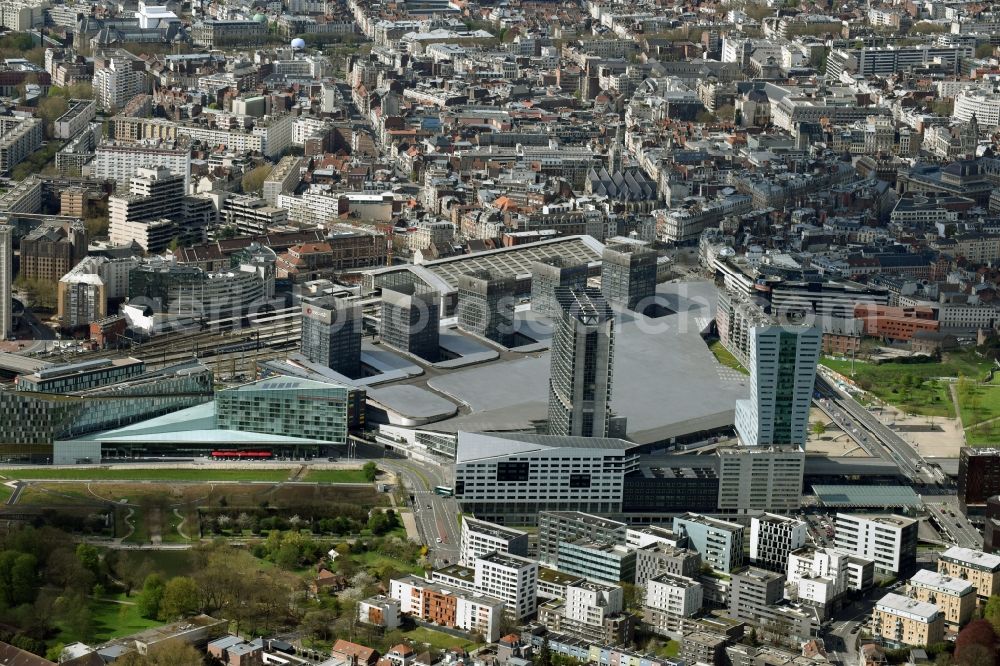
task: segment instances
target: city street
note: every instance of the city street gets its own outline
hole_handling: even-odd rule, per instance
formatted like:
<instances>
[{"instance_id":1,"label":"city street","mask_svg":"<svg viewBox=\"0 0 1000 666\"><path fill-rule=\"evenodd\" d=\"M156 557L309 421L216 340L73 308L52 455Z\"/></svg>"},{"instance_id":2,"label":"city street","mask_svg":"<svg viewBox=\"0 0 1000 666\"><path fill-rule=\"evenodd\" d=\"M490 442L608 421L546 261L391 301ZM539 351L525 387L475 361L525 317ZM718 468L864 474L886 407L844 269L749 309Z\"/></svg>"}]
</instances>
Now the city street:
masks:
<instances>
[{"instance_id":1,"label":"city street","mask_svg":"<svg viewBox=\"0 0 1000 666\"><path fill-rule=\"evenodd\" d=\"M379 466L396 474L403 482L414 499L412 507L414 517L421 539L430 549L429 559L437 566L454 563L458 560L461 529L459 507L454 497L444 497L433 493L434 486L449 486L453 483L445 466L422 463L412 459L392 458L373 458Z\"/></svg>"},{"instance_id":2,"label":"city street","mask_svg":"<svg viewBox=\"0 0 1000 666\"><path fill-rule=\"evenodd\" d=\"M821 373L817 373L816 390L826 397L826 401L818 400L817 404L833 419L838 412L842 415L837 423L853 436L857 442L872 454L896 464L904 475L912 480L934 485L938 482L946 480L944 476L926 465L925 461L906 441L846 392L842 390Z\"/></svg>"},{"instance_id":3,"label":"city street","mask_svg":"<svg viewBox=\"0 0 1000 666\"><path fill-rule=\"evenodd\" d=\"M982 535L966 518L960 511L956 496L930 496L923 498L925 506L943 532L959 546L977 549L981 549L983 544Z\"/></svg>"},{"instance_id":4,"label":"city street","mask_svg":"<svg viewBox=\"0 0 1000 666\"><path fill-rule=\"evenodd\" d=\"M835 614L833 620L826 631L822 635L828 654L829 659L844 666L852 666L858 663L858 648L859 640L864 621L871 613L876 599L882 595L885 591L877 589L872 590L864 597L853 602Z\"/></svg>"}]
</instances>

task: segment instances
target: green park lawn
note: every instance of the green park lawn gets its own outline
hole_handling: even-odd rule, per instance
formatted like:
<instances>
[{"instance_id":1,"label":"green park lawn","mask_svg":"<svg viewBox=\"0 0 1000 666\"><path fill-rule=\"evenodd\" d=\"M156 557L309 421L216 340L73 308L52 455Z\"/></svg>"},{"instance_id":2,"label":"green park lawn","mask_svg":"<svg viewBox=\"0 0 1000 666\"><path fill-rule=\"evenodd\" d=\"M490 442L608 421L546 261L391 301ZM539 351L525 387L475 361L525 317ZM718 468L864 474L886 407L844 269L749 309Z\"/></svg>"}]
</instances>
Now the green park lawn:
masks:
<instances>
[{"instance_id":1,"label":"green park lawn","mask_svg":"<svg viewBox=\"0 0 1000 666\"><path fill-rule=\"evenodd\" d=\"M327 483L369 483L362 469L310 469L305 476L304 480L308 482Z\"/></svg>"},{"instance_id":2,"label":"green park lawn","mask_svg":"<svg viewBox=\"0 0 1000 666\"><path fill-rule=\"evenodd\" d=\"M995 445L1000 437L1000 386L992 384L985 384L964 386L960 383L957 388L961 417L966 436L967 443L972 446Z\"/></svg>"},{"instance_id":3,"label":"green park lawn","mask_svg":"<svg viewBox=\"0 0 1000 666\"><path fill-rule=\"evenodd\" d=\"M433 648L440 650L459 648L471 650L480 646L473 641L423 627L418 627L410 631L404 632L404 636L419 644L429 644Z\"/></svg>"},{"instance_id":4,"label":"green park lawn","mask_svg":"<svg viewBox=\"0 0 1000 666\"><path fill-rule=\"evenodd\" d=\"M206 482L211 481L257 481L278 482L287 480L291 470L287 468L229 469L140 468L133 469L123 468L73 468L28 467L24 468L0 468L0 475L9 479L34 480L121 481L137 480Z\"/></svg>"},{"instance_id":5,"label":"green park lawn","mask_svg":"<svg viewBox=\"0 0 1000 666\"><path fill-rule=\"evenodd\" d=\"M162 624L157 621L141 617L133 599L126 599L123 594L118 596L91 600L91 614L93 625L92 636L79 636L70 626L60 626L60 632L53 643L69 644L78 641L92 643L99 643L135 633ZM129 601L129 604L115 603L118 601Z\"/></svg>"},{"instance_id":6,"label":"green park lawn","mask_svg":"<svg viewBox=\"0 0 1000 666\"><path fill-rule=\"evenodd\" d=\"M743 367L733 354L726 349L720 340L714 340L709 344L709 348L719 363L725 366L736 370L744 374L749 374L747 370Z\"/></svg>"},{"instance_id":7,"label":"green park lawn","mask_svg":"<svg viewBox=\"0 0 1000 666\"><path fill-rule=\"evenodd\" d=\"M939 381L941 377L957 376L962 373L950 374L961 368L968 369L964 364L931 363L919 364L885 363L876 365L859 361L854 361L852 377L852 361L822 358L820 363L853 380L863 389L870 392L883 401L898 407L910 413L930 416L955 417L954 408L947 382Z\"/></svg>"}]
</instances>

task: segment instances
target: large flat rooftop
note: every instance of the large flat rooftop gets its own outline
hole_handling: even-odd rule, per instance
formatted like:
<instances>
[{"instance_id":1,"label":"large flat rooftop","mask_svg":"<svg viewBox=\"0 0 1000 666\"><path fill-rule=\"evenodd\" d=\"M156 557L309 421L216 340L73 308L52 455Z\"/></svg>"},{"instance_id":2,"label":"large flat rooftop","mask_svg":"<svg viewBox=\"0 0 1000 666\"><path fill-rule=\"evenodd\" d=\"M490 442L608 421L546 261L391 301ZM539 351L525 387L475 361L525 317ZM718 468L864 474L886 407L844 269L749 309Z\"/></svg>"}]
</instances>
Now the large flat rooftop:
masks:
<instances>
[{"instance_id":1,"label":"large flat rooftop","mask_svg":"<svg viewBox=\"0 0 1000 666\"><path fill-rule=\"evenodd\" d=\"M657 293L673 314L653 319L628 311L616 310L615 358L612 409L617 415L627 417L628 438L638 444L657 443L694 432L722 428L733 425L735 401L749 396L748 378L725 370L716 360L700 335L714 315L715 287L709 283L660 284ZM531 430L547 418L550 352L541 351L428 378L427 387L467 405L468 413L435 424L435 430L448 431ZM545 319L532 312L517 312L518 319Z\"/></svg>"}]
</instances>

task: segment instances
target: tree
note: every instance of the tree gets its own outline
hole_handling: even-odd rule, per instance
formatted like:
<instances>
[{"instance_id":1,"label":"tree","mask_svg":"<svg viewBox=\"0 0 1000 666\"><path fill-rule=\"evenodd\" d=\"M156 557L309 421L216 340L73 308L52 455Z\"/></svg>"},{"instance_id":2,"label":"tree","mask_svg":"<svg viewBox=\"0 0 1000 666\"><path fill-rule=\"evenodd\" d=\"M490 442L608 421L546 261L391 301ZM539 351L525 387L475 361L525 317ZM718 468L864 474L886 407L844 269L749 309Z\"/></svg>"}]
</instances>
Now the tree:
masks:
<instances>
[{"instance_id":1,"label":"tree","mask_svg":"<svg viewBox=\"0 0 1000 666\"><path fill-rule=\"evenodd\" d=\"M825 423L821 421L817 421L812 424L812 432L817 436L821 436L826 433L827 427Z\"/></svg>"},{"instance_id":2,"label":"tree","mask_svg":"<svg viewBox=\"0 0 1000 666\"><path fill-rule=\"evenodd\" d=\"M244 174L241 181L241 186L244 193L256 193L261 191L264 182L270 174L272 170L272 165L266 164L257 167Z\"/></svg>"},{"instance_id":3,"label":"tree","mask_svg":"<svg viewBox=\"0 0 1000 666\"><path fill-rule=\"evenodd\" d=\"M70 86L65 89L66 97L73 99L93 99L93 86L89 83L78 83Z\"/></svg>"},{"instance_id":4,"label":"tree","mask_svg":"<svg viewBox=\"0 0 1000 666\"><path fill-rule=\"evenodd\" d=\"M161 620L168 621L193 615L200 609L200 593L197 585L193 579L185 576L178 576L170 580L164 588L162 599L159 608L158 616Z\"/></svg>"},{"instance_id":5,"label":"tree","mask_svg":"<svg viewBox=\"0 0 1000 666\"><path fill-rule=\"evenodd\" d=\"M994 629L994 631L1000 635L1000 595L991 595L984 606L983 613L983 618L990 622Z\"/></svg>"},{"instance_id":6,"label":"tree","mask_svg":"<svg viewBox=\"0 0 1000 666\"><path fill-rule=\"evenodd\" d=\"M145 579L142 590L138 598L137 603L140 614L144 617L154 619L158 617L160 612L160 608L164 597L165 585L160 575L156 573L151 573Z\"/></svg>"},{"instance_id":7,"label":"tree","mask_svg":"<svg viewBox=\"0 0 1000 666\"><path fill-rule=\"evenodd\" d=\"M332 633L333 625L337 618L337 614L333 610L323 609L308 611L303 617L300 624L301 628L316 640L325 641L329 641L332 637Z\"/></svg>"},{"instance_id":8,"label":"tree","mask_svg":"<svg viewBox=\"0 0 1000 666\"><path fill-rule=\"evenodd\" d=\"M376 463L372 462L368 462L363 466L362 470L367 481L370 482L374 482L377 476L378 470Z\"/></svg>"},{"instance_id":9,"label":"tree","mask_svg":"<svg viewBox=\"0 0 1000 666\"><path fill-rule=\"evenodd\" d=\"M970 623L960 631L955 642L955 663L964 666L993 666L995 662L995 652L997 641L997 635L991 623L984 618Z\"/></svg>"},{"instance_id":10,"label":"tree","mask_svg":"<svg viewBox=\"0 0 1000 666\"><path fill-rule=\"evenodd\" d=\"M718 118L724 121L731 122L735 121L736 111L734 105L725 105L717 109L717 114Z\"/></svg>"},{"instance_id":11,"label":"tree","mask_svg":"<svg viewBox=\"0 0 1000 666\"><path fill-rule=\"evenodd\" d=\"M97 217L90 217L85 219L84 224L88 238L92 239L106 236L108 234L109 224L108 218L104 216L99 216Z\"/></svg>"},{"instance_id":12,"label":"tree","mask_svg":"<svg viewBox=\"0 0 1000 666\"><path fill-rule=\"evenodd\" d=\"M931 109L934 114L941 116L952 116L954 108L954 99L943 99L935 102L931 105Z\"/></svg>"},{"instance_id":13,"label":"tree","mask_svg":"<svg viewBox=\"0 0 1000 666\"><path fill-rule=\"evenodd\" d=\"M703 124L710 124L718 121L717 120L716 116L710 112L706 110L698 113L696 117L696 122Z\"/></svg>"},{"instance_id":14,"label":"tree","mask_svg":"<svg viewBox=\"0 0 1000 666\"><path fill-rule=\"evenodd\" d=\"M47 139L54 137L54 122L68 110L68 102L64 97L58 96L48 96L39 101L37 108L37 116L44 121L44 127Z\"/></svg>"},{"instance_id":15,"label":"tree","mask_svg":"<svg viewBox=\"0 0 1000 666\"><path fill-rule=\"evenodd\" d=\"M96 547L85 543L80 543L76 549L76 555L82 566L93 573L96 577L99 574L100 560L99 552Z\"/></svg>"}]
</instances>

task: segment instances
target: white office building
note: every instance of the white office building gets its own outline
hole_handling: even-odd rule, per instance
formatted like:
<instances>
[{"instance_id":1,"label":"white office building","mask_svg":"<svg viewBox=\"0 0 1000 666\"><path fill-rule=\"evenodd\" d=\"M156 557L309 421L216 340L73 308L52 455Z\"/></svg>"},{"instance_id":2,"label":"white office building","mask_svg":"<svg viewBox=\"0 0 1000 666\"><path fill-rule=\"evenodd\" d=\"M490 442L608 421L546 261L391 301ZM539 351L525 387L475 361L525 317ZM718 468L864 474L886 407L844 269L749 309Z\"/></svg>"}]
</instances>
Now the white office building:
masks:
<instances>
[{"instance_id":1,"label":"white office building","mask_svg":"<svg viewBox=\"0 0 1000 666\"><path fill-rule=\"evenodd\" d=\"M522 525L536 525L540 511L578 511L595 514L621 513L625 475L638 469L638 455L632 452L635 444L621 439L568 437L525 434L494 434L459 432L454 473L455 496L465 511L485 520Z\"/></svg>"},{"instance_id":2,"label":"white office building","mask_svg":"<svg viewBox=\"0 0 1000 666\"><path fill-rule=\"evenodd\" d=\"M500 553L491 553L475 561L474 585L478 592L504 601L508 612L517 620L535 612L537 607L538 573L538 565L536 561L518 556Z\"/></svg>"},{"instance_id":3,"label":"white office building","mask_svg":"<svg viewBox=\"0 0 1000 666\"><path fill-rule=\"evenodd\" d=\"M818 327L778 326L764 326L751 329L749 344L749 359L751 399L736 401L736 429L741 444L746 446L779 445L804 445L808 435L808 422L817 365L821 347L822 333Z\"/></svg>"},{"instance_id":4,"label":"white office building","mask_svg":"<svg viewBox=\"0 0 1000 666\"><path fill-rule=\"evenodd\" d=\"M1000 95L984 89L967 88L962 90L955 95L953 113L954 118L968 123L974 114L980 127L985 129L997 127L1000 123Z\"/></svg>"},{"instance_id":5,"label":"white office building","mask_svg":"<svg viewBox=\"0 0 1000 666\"><path fill-rule=\"evenodd\" d=\"M507 553L520 556L528 556L528 533L467 516L463 516L459 560L459 565L473 567L476 560L492 552Z\"/></svg>"},{"instance_id":6,"label":"white office building","mask_svg":"<svg viewBox=\"0 0 1000 666\"><path fill-rule=\"evenodd\" d=\"M751 565L783 573L787 567L789 553L805 545L809 527L803 520L767 513L751 518L750 545L750 555Z\"/></svg>"},{"instance_id":7,"label":"white office building","mask_svg":"<svg viewBox=\"0 0 1000 666\"><path fill-rule=\"evenodd\" d=\"M103 143L96 148L95 156L90 165L89 176L94 179L115 181L118 191L125 192L129 190L131 180L140 168L149 168L164 167L172 173L185 176L185 193L190 191L191 154L189 146L170 142L152 142L148 143Z\"/></svg>"},{"instance_id":8,"label":"white office building","mask_svg":"<svg viewBox=\"0 0 1000 666\"><path fill-rule=\"evenodd\" d=\"M906 517L894 515L880 516L867 516L837 513L835 543L838 548L874 561L876 572L895 575L904 572L913 566L916 560L917 532L917 521Z\"/></svg>"}]
</instances>

